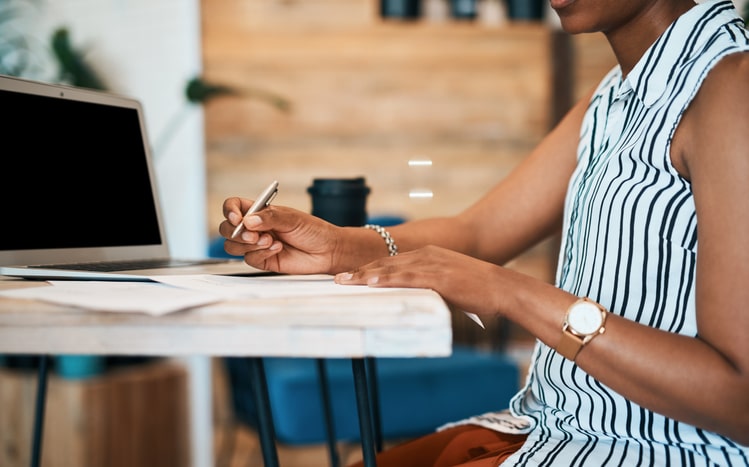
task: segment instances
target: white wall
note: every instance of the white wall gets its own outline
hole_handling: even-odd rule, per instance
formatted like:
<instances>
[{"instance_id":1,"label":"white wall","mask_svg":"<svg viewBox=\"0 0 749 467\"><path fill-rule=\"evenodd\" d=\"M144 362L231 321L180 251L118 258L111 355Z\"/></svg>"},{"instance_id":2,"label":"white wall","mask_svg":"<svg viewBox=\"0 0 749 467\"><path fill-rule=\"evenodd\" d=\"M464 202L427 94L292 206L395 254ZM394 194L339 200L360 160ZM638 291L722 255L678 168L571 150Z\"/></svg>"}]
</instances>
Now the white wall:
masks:
<instances>
[{"instance_id":1,"label":"white wall","mask_svg":"<svg viewBox=\"0 0 749 467\"><path fill-rule=\"evenodd\" d=\"M60 27L68 27L73 47L85 51L85 59L102 77L109 90L139 99L144 105L149 136L155 151L158 179L169 241L175 256L201 256L205 254L207 242L205 207L204 140L202 108L187 104L183 91L187 80L199 73L201 68L199 0L39 0L25 4L24 15L36 40L35 47L37 52L48 47L52 31ZM32 79L57 80L56 63L49 58L46 67ZM172 134L169 130L171 123L179 119L178 131Z\"/></svg>"}]
</instances>

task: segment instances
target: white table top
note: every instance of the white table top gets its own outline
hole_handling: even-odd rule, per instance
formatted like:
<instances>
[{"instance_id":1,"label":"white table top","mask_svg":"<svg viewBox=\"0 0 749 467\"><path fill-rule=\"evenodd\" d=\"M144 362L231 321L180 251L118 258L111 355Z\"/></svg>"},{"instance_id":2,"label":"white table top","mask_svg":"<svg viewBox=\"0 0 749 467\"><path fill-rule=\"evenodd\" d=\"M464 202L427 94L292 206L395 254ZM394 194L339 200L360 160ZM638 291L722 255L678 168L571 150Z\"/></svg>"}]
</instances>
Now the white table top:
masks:
<instances>
[{"instance_id":1,"label":"white table top","mask_svg":"<svg viewBox=\"0 0 749 467\"><path fill-rule=\"evenodd\" d=\"M354 357L433 357L450 355L452 344L450 311L439 295L431 291L414 289L367 295L349 295L275 299L252 299L232 300L158 316L135 313L116 313L85 310L35 301L0 297L0 353L24 353L181 356L188 355L247 356ZM45 283L0 278L0 289L46 285Z\"/></svg>"}]
</instances>

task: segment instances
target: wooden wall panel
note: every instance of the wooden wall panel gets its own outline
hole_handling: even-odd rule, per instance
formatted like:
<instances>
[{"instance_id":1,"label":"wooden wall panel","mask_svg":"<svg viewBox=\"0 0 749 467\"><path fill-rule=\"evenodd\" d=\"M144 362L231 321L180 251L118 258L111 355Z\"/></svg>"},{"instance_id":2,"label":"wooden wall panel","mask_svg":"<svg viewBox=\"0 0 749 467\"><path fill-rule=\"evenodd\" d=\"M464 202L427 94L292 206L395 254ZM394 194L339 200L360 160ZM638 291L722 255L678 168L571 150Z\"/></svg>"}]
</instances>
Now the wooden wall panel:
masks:
<instances>
[{"instance_id":1,"label":"wooden wall panel","mask_svg":"<svg viewBox=\"0 0 749 467\"><path fill-rule=\"evenodd\" d=\"M365 176L373 191L369 201L370 214L395 213L411 218L461 210L507 173L542 136L547 127L548 85L548 33L543 27L529 25L494 28L471 24L386 23L378 19L372 0L294 2L229 0L220 2L203 1L204 29L204 66L206 79L246 89L262 89L287 97L294 105L290 113L282 113L254 98L220 98L206 105L208 163L209 215L213 226L220 221L219 203L228 195L250 195L274 177L282 182L278 201L308 210L310 206L306 189L314 177ZM435 190L433 202L410 202L407 194L414 182ZM429 158L435 162L429 174L410 173L406 162L412 158Z\"/></svg>"},{"instance_id":2,"label":"wooden wall panel","mask_svg":"<svg viewBox=\"0 0 749 467\"><path fill-rule=\"evenodd\" d=\"M397 214L409 218L458 213L505 176L543 136L550 126L551 33L543 24L502 23L498 28L476 23L386 22L377 17L377 0L202 0L204 72L207 80L227 84L248 92L260 90L284 96L293 104L290 113L279 112L259 99L245 96L219 98L206 104L208 217L211 236L222 218L220 208L225 197L237 195L251 197L272 179L281 181L277 201L307 211L312 207L306 189L316 177L365 177L372 190L368 203L370 215ZM520 261L520 267L550 280L556 255L543 245L534 255ZM412 200L407 196L411 188L426 188L434 191L432 200ZM584 78L587 83L596 72L597 58L584 56ZM412 169L406 163L413 158L433 160L431 169ZM583 51L589 42L574 43Z\"/></svg>"},{"instance_id":3,"label":"wooden wall panel","mask_svg":"<svg viewBox=\"0 0 749 467\"><path fill-rule=\"evenodd\" d=\"M575 64L574 74L575 92L577 98L579 98L587 92L593 89L605 75L612 68L616 65L616 60L605 38L602 34L584 34L573 37L573 49Z\"/></svg>"},{"instance_id":4,"label":"wooden wall panel","mask_svg":"<svg viewBox=\"0 0 749 467\"><path fill-rule=\"evenodd\" d=\"M246 31L252 34L265 31L293 30L327 30L339 31L345 29L356 29L363 26L367 26L378 20L377 16L378 0L231 0L225 1L203 0L201 6L202 15L206 27L214 30L233 31Z\"/></svg>"}]
</instances>

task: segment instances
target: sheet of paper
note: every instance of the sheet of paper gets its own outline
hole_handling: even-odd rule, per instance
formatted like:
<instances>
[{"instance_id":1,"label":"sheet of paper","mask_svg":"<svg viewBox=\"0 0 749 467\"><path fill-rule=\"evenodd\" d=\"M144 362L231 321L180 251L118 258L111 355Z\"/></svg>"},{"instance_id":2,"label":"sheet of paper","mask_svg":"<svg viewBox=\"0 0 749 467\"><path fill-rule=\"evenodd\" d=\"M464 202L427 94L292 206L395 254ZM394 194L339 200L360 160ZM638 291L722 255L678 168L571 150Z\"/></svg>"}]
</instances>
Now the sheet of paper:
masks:
<instances>
[{"instance_id":1,"label":"sheet of paper","mask_svg":"<svg viewBox=\"0 0 749 467\"><path fill-rule=\"evenodd\" d=\"M119 312L136 312L159 315L220 301L219 296L205 292L177 288L155 283L135 282L62 281L50 281L51 287L33 287L0 291L1 296L38 300L100 311Z\"/></svg>"},{"instance_id":2,"label":"sheet of paper","mask_svg":"<svg viewBox=\"0 0 749 467\"><path fill-rule=\"evenodd\" d=\"M331 275L287 275L251 277L208 275L175 275L171 276L153 276L153 280L176 287L218 295L225 298L273 298L315 296L326 296L360 294L386 293L405 289L381 288L336 284Z\"/></svg>"}]
</instances>

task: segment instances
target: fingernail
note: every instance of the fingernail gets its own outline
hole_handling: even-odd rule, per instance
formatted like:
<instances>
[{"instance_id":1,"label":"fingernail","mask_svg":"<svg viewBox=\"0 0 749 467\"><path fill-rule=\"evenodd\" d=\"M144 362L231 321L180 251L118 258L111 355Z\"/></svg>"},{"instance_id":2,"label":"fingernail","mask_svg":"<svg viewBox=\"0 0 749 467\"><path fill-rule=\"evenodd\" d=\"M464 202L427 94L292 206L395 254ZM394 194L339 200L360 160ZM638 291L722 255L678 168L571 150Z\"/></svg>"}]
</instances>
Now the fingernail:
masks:
<instances>
[{"instance_id":1,"label":"fingernail","mask_svg":"<svg viewBox=\"0 0 749 467\"><path fill-rule=\"evenodd\" d=\"M228 218L229 222L233 225L238 225L241 221L241 216L235 212L230 212L228 216Z\"/></svg>"},{"instance_id":2,"label":"fingernail","mask_svg":"<svg viewBox=\"0 0 749 467\"><path fill-rule=\"evenodd\" d=\"M269 246L271 243L272 239L267 236L260 236L262 237L258 240L257 245L262 247Z\"/></svg>"},{"instance_id":3,"label":"fingernail","mask_svg":"<svg viewBox=\"0 0 749 467\"><path fill-rule=\"evenodd\" d=\"M248 231L243 231L240 237L243 241L248 242L252 241L253 233L247 232Z\"/></svg>"},{"instance_id":4,"label":"fingernail","mask_svg":"<svg viewBox=\"0 0 749 467\"><path fill-rule=\"evenodd\" d=\"M377 276L376 276L369 279L368 278L367 284L368 286L372 286L377 285L379 281L379 277Z\"/></svg>"},{"instance_id":5,"label":"fingernail","mask_svg":"<svg viewBox=\"0 0 749 467\"><path fill-rule=\"evenodd\" d=\"M245 219L244 224L245 226L250 228L258 226L262 223L262 219L258 216L254 215Z\"/></svg>"},{"instance_id":6,"label":"fingernail","mask_svg":"<svg viewBox=\"0 0 749 467\"><path fill-rule=\"evenodd\" d=\"M347 273L340 273L336 275L335 280L337 282L346 281L350 280L353 276L351 273L345 272Z\"/></svg>"},{"instance_id":7,"label":"fingernail","mask_svg":"<svg viewBox=\"0 0 749 467\"><path fill-rule=\"evenodd\" d=\"M269 248L270 251L278 251L282 249L282 243L280 242L274 242Z\"/></svg>"}]
</instances>

